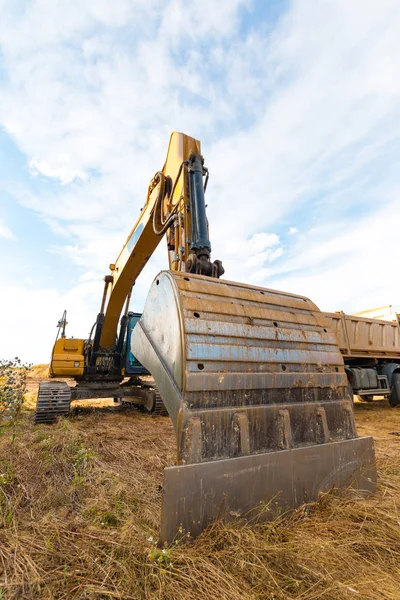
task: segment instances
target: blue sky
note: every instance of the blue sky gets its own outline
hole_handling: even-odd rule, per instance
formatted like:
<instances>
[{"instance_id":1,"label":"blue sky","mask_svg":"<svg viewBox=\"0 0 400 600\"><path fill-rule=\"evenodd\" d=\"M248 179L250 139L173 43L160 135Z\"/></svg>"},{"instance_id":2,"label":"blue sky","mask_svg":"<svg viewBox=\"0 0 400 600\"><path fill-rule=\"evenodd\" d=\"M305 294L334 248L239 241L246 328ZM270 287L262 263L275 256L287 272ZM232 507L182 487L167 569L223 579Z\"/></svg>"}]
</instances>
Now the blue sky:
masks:
<instances>
[{"instance_id":1,"label":"blue sky","mask_svg":"<svg viewBox=\"0 0 400 600\"><path fill-rule=\"evenodd\" d=\"M102 281L136 219L152 175L162 166L171 130L180 130L199 139L211 174L207 196L213 257L224 261L226 278L307 295L323 309L355 311L387 304L399 305L400 287L396 271L399 232L400 114L400 6L397 0L318 0L221 0L217 3L210 0L133 0L0 0L0 250L1 254L0 357L17 355L34 362L48 361L58 318L67 307L71 335L87 336L100 304ZM152 279L168 262L162 243L136 286L132 308L140 310Z\"/></svg>"}]
</instances>

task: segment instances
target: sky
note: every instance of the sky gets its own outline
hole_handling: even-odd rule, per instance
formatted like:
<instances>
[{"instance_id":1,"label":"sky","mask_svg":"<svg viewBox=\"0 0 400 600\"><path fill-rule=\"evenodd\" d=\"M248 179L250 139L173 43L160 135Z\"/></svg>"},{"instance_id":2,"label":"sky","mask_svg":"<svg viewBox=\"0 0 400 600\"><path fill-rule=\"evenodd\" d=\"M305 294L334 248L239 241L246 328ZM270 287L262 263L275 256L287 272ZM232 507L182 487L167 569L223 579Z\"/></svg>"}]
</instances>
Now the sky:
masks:
<instances>
[{"instance_id":1,"label":"sky","mask_svg":"<svg viewBox=\"0 0 400 600\"><path fill-rule=\"evenodd\" d=\"M68 309L68 335L86 338L99 310L104 277L115 260L144 203L150 178L163 165L171 131L178 130L199 139L210 174L207 197L213 259L222 259L228 279L309 296L322 310L355 312L391 303L400 309L400 279L398 275L398 247L400 227L400 5L397 0L195 0L30 0L0 0L0 358L18 357L29 362L48 362L62 310ZM136 284L131 308L140 312L152 279L168 265L166 247L162 243Z\"/></svg>"}]
</instances>

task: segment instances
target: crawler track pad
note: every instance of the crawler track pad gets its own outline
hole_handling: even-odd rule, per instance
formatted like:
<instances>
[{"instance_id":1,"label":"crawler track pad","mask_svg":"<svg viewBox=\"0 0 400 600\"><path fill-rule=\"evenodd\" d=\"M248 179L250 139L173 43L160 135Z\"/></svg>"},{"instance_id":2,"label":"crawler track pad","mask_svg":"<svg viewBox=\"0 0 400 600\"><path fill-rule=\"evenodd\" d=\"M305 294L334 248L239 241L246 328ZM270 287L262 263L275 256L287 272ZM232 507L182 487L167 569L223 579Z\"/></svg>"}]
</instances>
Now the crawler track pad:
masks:
<instances>
[{"instance_id":1,"label":"crawler track pad","mask_svg":"<svg viewBox=\"0 0 400 600\"><path fill-rule=\"evenodd\" d=\"M171 543L181 529L195 538L205 527L219 518L228 521L241 516L252 519L269 520L283 511L295 508L307 501L316 500L320 491L327 491L333 488L353 487L363 494L374 492L376 487L376 474L372 438L366 437L351 440L230 459L166 468L164 472L161 536L161 541Z\"/></svg>"}]
</instances>

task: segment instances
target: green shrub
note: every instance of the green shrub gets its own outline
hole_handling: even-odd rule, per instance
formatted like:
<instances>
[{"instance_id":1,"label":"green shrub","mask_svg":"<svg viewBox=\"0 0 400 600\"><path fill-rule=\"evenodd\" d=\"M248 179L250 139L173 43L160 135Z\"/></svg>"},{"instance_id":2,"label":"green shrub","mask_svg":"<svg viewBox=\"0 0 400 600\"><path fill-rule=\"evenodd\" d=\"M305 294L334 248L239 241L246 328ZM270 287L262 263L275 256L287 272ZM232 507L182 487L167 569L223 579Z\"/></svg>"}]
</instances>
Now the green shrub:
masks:
<instances>
[{"instance_id":1,"label":"green shrub","mask_svg":"<svg viewBox=\"0 0 400 600\"><path fill-rule=\"evenodd\" d=\"M0 423L12 420L15 416L23 403L26 390L26 379L31 366L22 362L17 356L12 360L0 359Z\"/></svg>"}]
</instances>

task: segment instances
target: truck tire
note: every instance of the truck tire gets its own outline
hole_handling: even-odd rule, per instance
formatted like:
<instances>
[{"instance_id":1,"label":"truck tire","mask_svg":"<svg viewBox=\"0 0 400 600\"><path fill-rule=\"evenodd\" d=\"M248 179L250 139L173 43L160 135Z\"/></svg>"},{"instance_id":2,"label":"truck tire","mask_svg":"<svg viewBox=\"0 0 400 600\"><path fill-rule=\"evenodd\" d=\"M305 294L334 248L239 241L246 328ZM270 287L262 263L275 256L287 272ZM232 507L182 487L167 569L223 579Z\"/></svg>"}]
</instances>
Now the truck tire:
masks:
<instances>
[{"instance_id":1,"label":"truck tire","mask_svg":"<svg viewBox=\"0 0 400 600\"><path fill-rule=\"evenodd\" d=\"M349 380L348 381L347 387L348 393L352 402L354 403L354 395L353 388Z\"/></svg>"},{"instance_id":2,"label":"truck tire","mask_svg":"<svg viewBox=\"0 0 400 600\"><path fill-rule=\"evenodd\" d=\"M374 396L372 395L364 395L360 397L362 398L361 399L366 401L367 402L372 402L374 398Z\"/></svg>"},{"instance_id":3,"label":"truck tire","mask_svg":"<svg viewBox=\"0 0 400 600\"><path fill-rule=\"evenodd\" d=\"M391 385L391 393L389 397L389 402L392 407L396 407L400 405L400 373L396 372L392 374Z\"/></svg>"}]
</instances>

